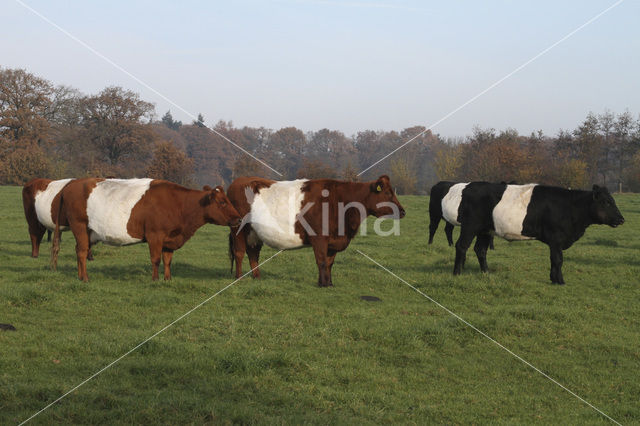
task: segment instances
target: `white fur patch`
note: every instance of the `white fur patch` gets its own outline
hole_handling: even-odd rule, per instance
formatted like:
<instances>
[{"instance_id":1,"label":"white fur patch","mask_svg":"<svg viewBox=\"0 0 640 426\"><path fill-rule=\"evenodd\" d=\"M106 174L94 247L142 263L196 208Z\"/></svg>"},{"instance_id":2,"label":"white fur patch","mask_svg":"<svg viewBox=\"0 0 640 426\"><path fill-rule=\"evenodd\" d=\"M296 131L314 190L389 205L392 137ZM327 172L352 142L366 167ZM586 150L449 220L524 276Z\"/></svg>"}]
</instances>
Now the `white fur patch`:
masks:
<instances>
[{"instance_id":1,"label":"white fur patch","mask_svg":"<svg viewBox=\"0 0 640 426\"><path fill-rule=\"evenodd\" d=\"M294 228L297 214L301 211L301 206L304 196L302 188L307 179L277 182L267 188L260 189L251 202L250 221L252 228L260 239L269 246L278 249L290 249L302 247L303 242L300 236L296 234Z\"/></svg>"},{"instance_id":2,"label":"white fur patch","mask_svg":"<svg viewBox=\"0 0 640 426\"><path fill-rule=\"evenodd\" d=\"M113 245L124 245L137 243L143 240L132 237L127 231L127 225L133 208L149 188L152 179L108 179L97 184L90 194L87 200L88 227L90 231L91 243L101 241Z\"/></svg>"},{"instance_id":3,"label":"white fur patch","mask_svg":"<svg viewBox=\"0 0 640 426\"><path fill-rule=\"evenodd\" d=\"M495 232L497 235L510 241L517 240L526 240L534 238L522 235L523 223L532 194L534 188L537 184L528 184L526 185L508 185L500 201L495 207L493 211L493 217Z\"/></svg>"},{"instance_id":4,"label":"white fur patch","mask_svg":"<svg viewBox=\"0 0 640 426\"><path fill-rule=\"evenodd\" d=\"M52 231L55 227L52 217L52 203L55 197L69 181L73 179L63 179L50 182L45 189L36 193L35 198L35 209L38 221L48 229ZM60 227L61 230L69 229L66 227Z\"/></svg>"},{"instance_id":5,"label":"white fur patch","mask_svg":"<svg viewBox=\"0 0 640 426\"><path fill-rule=\"evenodd\" d=\"M462 197L462 192L469 183L459 183L452 186L447 193L443 198L441 203L442 209L442 214L444 219L448 222L459 227L460 223L458 221L458 212Z\"/></svg>"}]
</instances>

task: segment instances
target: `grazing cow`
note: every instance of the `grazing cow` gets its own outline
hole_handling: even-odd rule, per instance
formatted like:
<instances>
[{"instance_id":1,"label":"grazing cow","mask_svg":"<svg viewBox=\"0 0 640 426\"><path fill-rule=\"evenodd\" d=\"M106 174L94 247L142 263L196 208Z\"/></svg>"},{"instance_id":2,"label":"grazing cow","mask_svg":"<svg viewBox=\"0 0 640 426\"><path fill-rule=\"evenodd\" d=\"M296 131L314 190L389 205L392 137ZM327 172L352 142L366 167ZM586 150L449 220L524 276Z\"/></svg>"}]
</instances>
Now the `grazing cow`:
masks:
<instances>
[{"instance_id":1,"label":"grazing cow","mask_svg":"<svg viewBox=\"0 0 640 426\"><path fill-rule=\"evenodd\" d=\"M235 180L228 189L229 198L244 219L241 228L232 228L229 238L229 246L232 270L235 259L237 277L242 276L242 261L246 251L249 258L253 276L259 279L258 261L263 242L276 249L293 249L309 245L313 248L319 273L318 286L332 286L331 270L337 253L346 249L351 240L355 236L362 221L369 215L402 218L406 214L392 188L389 178L385 175L372 182L357 183L328 179L283 181L279 182L255 177L242 177Z\"/></svg>"},{"instance_id":2,"label":"grazing cow","mask_svg":"<svg viewBox=\"0 0 640 426\"><path fill-rule=\"evenodd\" d=\"M450 189L455 185L466 185L464 184L456 184L453 182L441 181L432 186L430 193L429 212L430 216L429 233L429 237L428 244L432 244L435 233L443 216L443 199L448 196L447 207L455 209L457 218L457 211L460 201L459 193L455 189L450 196L449 193ZM449 221L445 218L445 232L449 246L453 246L453 233L454 225L459 225L458 220ZM494 249L493 236L492 236L489 244L490 249Z\"/></svg>"},{"instance_id":3,"label":"grazing cow","mask_svg":"<svg viewBox=\"0 0 640 426\"><path fill-rule=\"evenodd\" d=\"M455 220L461 224L461 233L456 245L456 253L454 275L460 274L465 262L466 252L474 238L477 237L474 248L482 271L487 272L486 252L490 236L494 233L510 241L534 239L540 240L549 246L551 263L550 280L556 284L565 284L562 274L563 250L567 249L584 234L587 227L593 224L604 224L615 227L624 223L624 219L617 207L615 201L606 188L594 185L592 191L572 190L556 187L533 184L523 185L514 185L479 182L473 182L468 184L458 184L453 186L449 192L454 194L450 200L443 199L443 216L448 220ZM453 198L462 198L458 203ZM459 204L457 211L452 207Z\"/></svg>"},{"instance_id":4,"label":"grazing cow","mask_svg":"<svg viewBox=\"0 0 640 426\"><path fill-rule=\"evenodd\" d=\"M148 179L109 179L87 178L70 181L61 192L59 212L54 236L52 262L55 268L57 257L60 225L69 226L75 237L79 280L88 281L86 266L86 255L90 245L99 241L118 246L148 242L153 269L152 280L158 280L158 269L161 258L164 264L164 280L171 279L170 266L173 252L183 246L190 237L207 222L222 225L239 225L240 217L220 186L213 189L207 187L202 191L189 189L168 181Z\"/></svg>"}]
</instances>

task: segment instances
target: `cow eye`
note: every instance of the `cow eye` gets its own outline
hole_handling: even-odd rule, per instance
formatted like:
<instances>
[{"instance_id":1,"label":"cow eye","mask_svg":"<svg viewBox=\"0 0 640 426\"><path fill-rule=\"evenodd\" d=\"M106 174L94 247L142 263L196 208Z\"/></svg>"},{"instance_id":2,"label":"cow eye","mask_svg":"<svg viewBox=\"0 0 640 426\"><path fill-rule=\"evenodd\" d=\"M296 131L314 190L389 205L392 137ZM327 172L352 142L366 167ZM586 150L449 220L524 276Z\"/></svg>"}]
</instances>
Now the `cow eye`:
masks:
<instances>
[{"instance_id":1,"label":"cow eye","mask_svg":"<svg viewBox=\"0 0 640 426\"><path fill-rule=\"evenodd\" d=\"M227 204L226 201L222 200L221 202L220 200L220 205L224 207Z\"/></svg>"}]
</instances>

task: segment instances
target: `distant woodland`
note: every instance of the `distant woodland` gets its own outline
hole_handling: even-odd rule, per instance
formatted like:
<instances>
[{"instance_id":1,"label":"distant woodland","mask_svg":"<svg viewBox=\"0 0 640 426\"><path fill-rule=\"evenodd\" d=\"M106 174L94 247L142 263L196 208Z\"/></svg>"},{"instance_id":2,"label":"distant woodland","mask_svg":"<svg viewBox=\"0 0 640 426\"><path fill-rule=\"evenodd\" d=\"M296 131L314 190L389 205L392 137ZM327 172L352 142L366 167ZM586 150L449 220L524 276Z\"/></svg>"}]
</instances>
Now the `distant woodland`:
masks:
<instances>
[{"instance_id":1,"label":"distant woodland","mask_svg":"<svg viewBox=\"0 0 640 426\"><path fill-rule=\"evenodd\" d=\"M309 133L294 127L276 129L234 126L232 122L219 121L211 126L201 114L191 123L176 121L168 110L159 118L153 104L145 101L135 92L119 87L107 87L99 93L86 95L71 87L57 85L21 69L0 69L0 184L20 185L34 177L56 178L93 176L148 177L167 179L188 186L228 184L237 176L252 175L281 179L332 177L349 180L369 180L387 173L400 194L427 194L431 185L440 180L465 181L472 180L534 182L584 189L595 183L607 186L613 190L640 192L640 120L628 111L591 113L573 130L560 130L552 137L540 132L525 136L512 129L497 130L478 127L467 138L451 139L428 131L360 177L358 173L425 129L420 125L397 131L364 130L348 136L337 130L324 129ZM216 134L208 125L284 175L279 176Z\"/></svg>"}]
</instances>

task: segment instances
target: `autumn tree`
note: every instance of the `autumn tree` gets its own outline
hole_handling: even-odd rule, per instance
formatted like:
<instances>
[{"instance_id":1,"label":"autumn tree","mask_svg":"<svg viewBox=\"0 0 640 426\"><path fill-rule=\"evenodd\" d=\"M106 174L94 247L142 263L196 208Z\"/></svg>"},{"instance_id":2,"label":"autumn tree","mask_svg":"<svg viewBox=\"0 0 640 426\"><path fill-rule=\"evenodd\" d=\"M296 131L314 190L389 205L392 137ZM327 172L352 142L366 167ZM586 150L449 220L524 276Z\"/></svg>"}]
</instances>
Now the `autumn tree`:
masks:
<instances>
[{"instance_id":1,"label":"autumn tree","mask_svg":"<svg viewBox=\"0 0 640 426\"><path fill-rule=\"evenodd\" d=\"M563 187L575 189L587 189L589 185L589 179L587 169L587 163L583 160L572 158L563 158L553 163L557 172L554 183Z\"/></svg>"},{"instance_id":2,"label":"autumn tree","mask_svg":"<svg viewBox=\"0 0 640 426\"><path fill-rule=\"evenodd\" d=\"M619 115L613 124L613 139L610 145L614 155L613 163L612 167L613 175L616 184L621 190L626 177L626 170L633 165L633 157L640 147L640 121L634 121L632 116L628 110Z\"/></svg>"},{"instance_id":3,"label":"autumn tree","mask_svg":"<svg viewBox=\"0 0 640 426\"><path fill-rule=\"evenodd\" d=\"M193 174L193 160L188 157L185 153L177 148L169 142L161 142L155 148L151 162L146 170L146 176L157 179L163 179L183 185L188 186L193 184L192 178Z\"/></svg>"},{"instance_id":4,"label":"autumn tree","mask_svg":"<svg viewBox=\"0 0 640 426\"><path fill-rule=\"evenodd\" d=\"M304 133L300 130L294 127L287 127L279 130L272 134L270 140L270 149L273 155L272 160L276 169L283 173L285 177L291 179L295 177L302 164L304 147L306 141Z\"/></svg>"},{"instance_id":5,"label":"autumn tree","mask_svg":"<svg viewBox=\"0 0 640 426\"><path fill-rule=\"evenodd\" d=\"M435 155L435 168L436 174L439 180L450 181L454 181L458 180L461 172L461 167L463 163L463 144L454 142L442 145Z\"/></svg>"},{"instance_id":6,"label":"autumn tree","mask_svg":"<svg viewBox=\"0 0 640 426\"><path fill-rule=\"evenodd\" d=\"M245 155L221 136L222 134L232 141L237 135L232 134L235 129L228 127L229 123L220 122L214 127L218 133L214 133L210 128L193 125L183 125L180 130L180 134L185 140L187 144L187 153L194 161L194 167L197 185L202 185L207 184L211 186L222 184L232 181L233 171L235 160L241 155Z\"/></svg>"},{"instance_id":7,"label":"autumn tree","mask_svg":"<svg viewBox=\"0 0 640 426\"><path fill-rule=\"evenodd\" d=\"M333 168L341 168L350 162L355 160L356 152L352 139L346 137L341 131L325 129L309 133L308 141L304 150L304 155L307 160L320 161Z\"/></svg>"},{"instance_id":8,"label":"autumn tree","mask_svg":"<svg viewBox=\"0 0 640 426\"><path fill-rule=\"evenodd\" d=\"M15 144L36 144L41 145L48 137L50 124L46 117L52 102L50 98L54 92L54 87L47 81L21 69L0 69L0 133L5 141L11 141Z\"/></svg>"},{"instance_id":9,"label":"autumn tree","mask_svg":"<svg viewBox=\"0 0 640 426\"><path fill-rule=\"evenodd\" d=\"M587 164L587 175L588 181L597 182L598 170L598 165L600 161L603 140L602 136L599 132L599 124L597 116L593 113L589 113L586 118L573 133L574 135L574 142L578 149L578 158ZM600 182L604 184L606 182Z\"/></svg>"},{"instance_id":10,"label":"autumn tree","mask_svg":"<svg viewBox=\"0 0 640 426\"><path fill-rule=\"evenodd\" d=\"M417 180L417 178L415 170L406 159L399 158L397 159L391 160L390 170L391 180L398 193L404 195L414 193Z\"/></svg>"},{"instance_id":11,"label":"autumn tree","mask_svg":"<svg viewBox=\"0 0 640 426\"><path fill-rule=\"evenodd\" d=\"M153 105L140 99L139 94L117 87L108 87L97 95L85 97L81 103L81 124L84 130L83 135L90 148L94 148L99 155L98 161L102 161L115 168L119 168L121 173L131 174L137 172L137 168L145 162L148 158L156 136L148 124L143 123L143 119L150 119L154 110Z\"/></svg>"},{"instance_id":12,"label":"autumn tree","mask_svg":"<svg viewBox=\"0 0 640 426\"><path fill-rule=\"evenodd\" d=\"M269 171L266 167L259 162L252 158L247 155L241 155L234 161L233 170L233 174L232 178L235 179L242 176L254 176L261 177L268 176Z\"/></svg>"},{"instance_id":13,"label":"autumn tree","mask_svg":"<svg viewBox=\"0 0 640 426\"><path fill-rule=\"evenodd\" d=\"M345 165L340 175L340 178L347 181L356 182L360 180L359 176L358 175L358 171L353 165L350 161Z\"/></svg>"},{"instance_id":14,"label":"autumn tree","mask_svg":"<svg viewBox=\"0 0 640 426\"><path fill-rule=\"evenodd\" d=\"M302 167L298 170L296 178L300 179L303 178L310 179L333 178L337 178L338 174L336 170L322 161L318 160L306 160L306 158L303 162Z\"/></svg>"},{"instance_id":15,"label":"autumn tree","mask_svg":"<svg viewBox=\"0 0 640 426\"><path fill-rule=\"evenodd\" d=\"M49 176L52 174L53 166L50 160L38 145L31 145L26 147L21 147L16 149L4 157L0 164L0 182L16 185L22 185L31 179L36 177Z\"/></svg>"}]
</instances>

